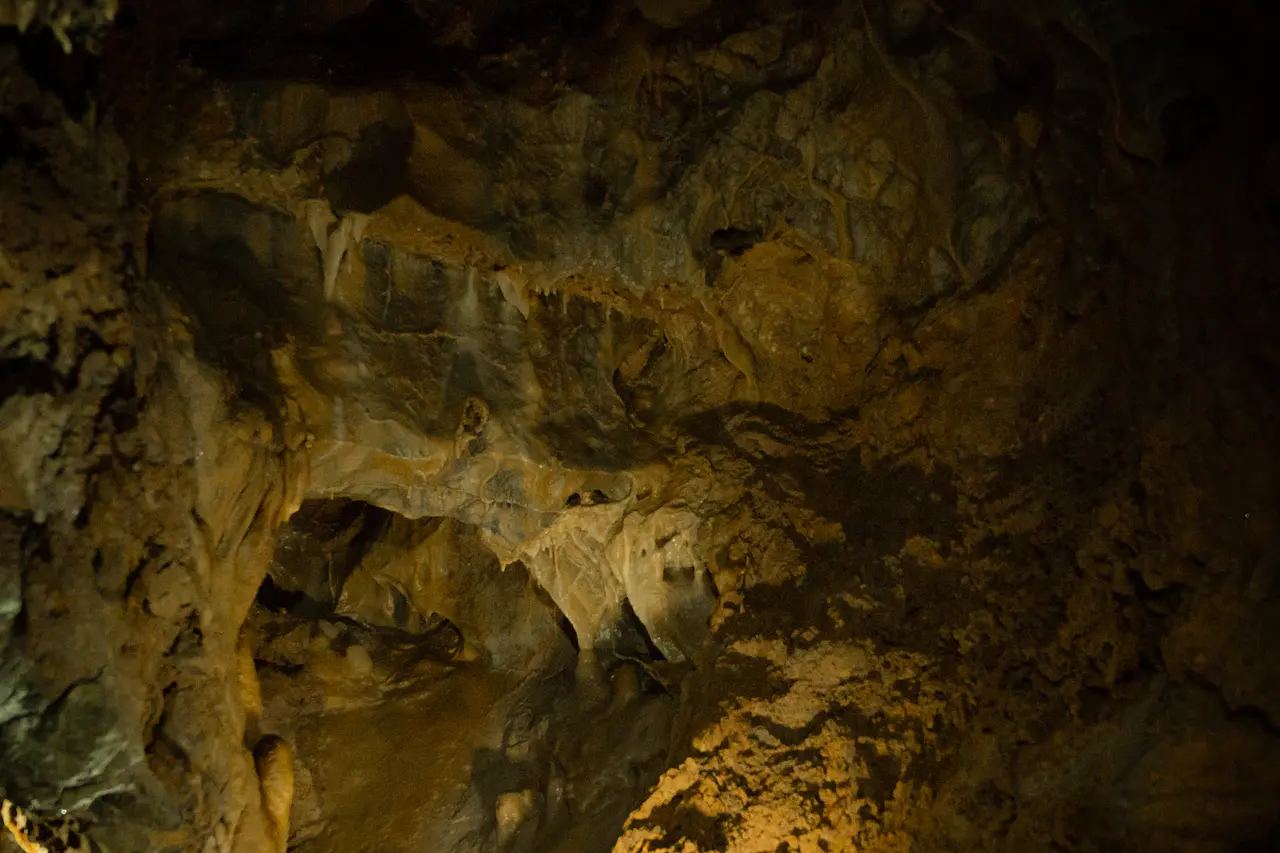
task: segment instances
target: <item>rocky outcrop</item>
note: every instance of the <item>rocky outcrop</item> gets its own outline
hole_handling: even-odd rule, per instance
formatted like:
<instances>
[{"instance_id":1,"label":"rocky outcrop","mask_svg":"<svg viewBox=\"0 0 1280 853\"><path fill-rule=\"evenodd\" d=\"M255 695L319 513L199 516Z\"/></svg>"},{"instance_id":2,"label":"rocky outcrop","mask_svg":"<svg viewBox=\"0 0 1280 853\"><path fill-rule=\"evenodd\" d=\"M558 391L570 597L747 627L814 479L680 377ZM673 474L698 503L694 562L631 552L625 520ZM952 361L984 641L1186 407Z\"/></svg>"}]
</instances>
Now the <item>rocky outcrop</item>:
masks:
<instances>
[{"instance_id":1,"label":"rocky outcrop","mask_svg":"<svg viewBox=\"0 0 1280 853\"><path fill-rule=\"evenodd\" d=\"M270 557L275 527L297 504L280 437L261 411L236 407L221 376L197 360L180 320L154 290L140 285L130 261L131 219L124 204L126 156L109 125L75 124L7 53L3 58L5 116L25 116L25 124L6 124L3 269L5 284L4 376L0 450L13 477L6 482L4 600L3 795L39 813L92 810L105 825L99 836L116 849L195 849L214 837L254 848L258 784L243 733L243 709L233 687L236 637Z\"/></svg>"},{"instance_id":2,"label":"rocky outcrop","mask_svg":"<svg viewBox=\"0 0 1280 853\"><path fill-rule=\"evenodd\" d=\"M278 850L287 831L297 849L609 850L1175 849L1201 853L1262 845L1274 828L1277 696L1267 646L1276 609L1273 345L1268 205L1226 161L1247 142L1258 105L1222 83L1212 57L1183 52L1196 19L1153 18L1140 6L1009 5L636 3L575 13L557 4L336 2L220 5L192 1L129 36L143 53L107 71L190 56L181 79L147 81L175 107L151 123L116 79L125 143L91 110L75 121L12 52L2 55L0 333L0 794L35 812L85 811L115 849Z\"/></svg>"}]
</instances>

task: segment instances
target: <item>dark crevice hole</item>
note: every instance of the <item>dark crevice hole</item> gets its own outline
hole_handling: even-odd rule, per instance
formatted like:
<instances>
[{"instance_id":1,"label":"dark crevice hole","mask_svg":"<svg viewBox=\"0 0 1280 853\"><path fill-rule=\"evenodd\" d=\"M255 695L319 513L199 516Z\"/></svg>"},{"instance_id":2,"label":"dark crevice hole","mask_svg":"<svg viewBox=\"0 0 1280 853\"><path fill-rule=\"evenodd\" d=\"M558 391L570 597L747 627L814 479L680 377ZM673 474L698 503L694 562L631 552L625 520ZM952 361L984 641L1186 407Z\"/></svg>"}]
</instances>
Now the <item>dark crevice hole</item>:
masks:
<instances>
[{"instance_id":1,"label":"dark crevice hole","mask_svg":"<svg viewBox=\"0 0 1280 853\"><path fill-rule=\"evenodd\" d=\"M621 631L622 635L619 642L620 651L629 652L634 656L648 661L666 661L665 657L654 643L651 636L629 601L624 601L622 606Z\"/></svg>"},{"instance_id":2,"label":"dark crevice hole","mask_svg":"<svg viewBox=\"0 0 1280 853\"><path fill-rule=\"evenodd\" d=\"M264 579L257 593L255 600L257 604L270 611L277 612L289 612L305 601L307 597L304 593L288 590L279 586L269 573Z\"/></svg>"}]
</instances>

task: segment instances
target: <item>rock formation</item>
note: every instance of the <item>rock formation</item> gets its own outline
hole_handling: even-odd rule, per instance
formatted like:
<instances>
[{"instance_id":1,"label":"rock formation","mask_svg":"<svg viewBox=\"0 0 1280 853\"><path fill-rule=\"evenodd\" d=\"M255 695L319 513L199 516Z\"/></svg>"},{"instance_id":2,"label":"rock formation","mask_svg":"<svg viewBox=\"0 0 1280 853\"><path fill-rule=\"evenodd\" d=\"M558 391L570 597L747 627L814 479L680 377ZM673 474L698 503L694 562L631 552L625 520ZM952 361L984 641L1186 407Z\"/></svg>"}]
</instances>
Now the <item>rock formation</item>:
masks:
<instances>
[{"instance_id":1,"label":"rock formation","mask_svg":"<svg viewBox=\"0 0 1280 853\"><path fill-rule=\"evenodd\" d=\"M1034 850L1229 853L1280 848L1280 460L1278 456L1280 141L1267 100L1244 82L1264 75L1277 15L1257 4L867 0L863 2L302 0L0 0L0 797L40 827L72 819L105 850L215 853L381 851L693 853Z\"/></svg>"}]
</instances>

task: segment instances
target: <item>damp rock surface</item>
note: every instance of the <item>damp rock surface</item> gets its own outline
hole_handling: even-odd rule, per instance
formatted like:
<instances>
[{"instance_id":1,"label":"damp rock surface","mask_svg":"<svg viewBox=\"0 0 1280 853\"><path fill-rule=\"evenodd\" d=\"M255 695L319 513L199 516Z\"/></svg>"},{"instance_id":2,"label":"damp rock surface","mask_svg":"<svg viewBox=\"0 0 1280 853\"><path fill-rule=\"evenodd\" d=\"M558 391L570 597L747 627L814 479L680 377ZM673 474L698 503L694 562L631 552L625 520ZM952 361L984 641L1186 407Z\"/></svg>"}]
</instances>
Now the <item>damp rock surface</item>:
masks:
<instances>
[{"instance_id":1,"label":"damp rock surface","mask_svg":"<svg viewBox=\"0 0 1280 853\"><path fill-rule=\"evenodd\" d=\"M1273 13L1249 4L1033 3L486 2L482 1L0 3L0 795L45 821L67 812L110 849L206 853L377 850L730 853L788 851L1027 850L1219 853L1273 849L1280 828L1280 695L1273 647L1280 618L1277 296L1276 128L1249 85L1275 47Z\"/></svg>"}]
</instances>

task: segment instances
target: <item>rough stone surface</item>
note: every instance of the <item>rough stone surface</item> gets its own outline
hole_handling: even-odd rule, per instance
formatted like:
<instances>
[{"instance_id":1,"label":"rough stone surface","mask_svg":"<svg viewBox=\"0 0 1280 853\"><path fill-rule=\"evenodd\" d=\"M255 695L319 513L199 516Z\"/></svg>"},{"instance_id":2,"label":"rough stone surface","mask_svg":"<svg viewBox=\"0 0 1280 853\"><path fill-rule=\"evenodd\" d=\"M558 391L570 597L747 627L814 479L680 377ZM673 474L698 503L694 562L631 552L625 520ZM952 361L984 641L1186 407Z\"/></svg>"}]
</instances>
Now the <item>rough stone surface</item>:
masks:
<instances>
[{"instance_id":1,"label":"rough stone surface","mask_svg":"<svg viewBox=\"0 0 1280 853\"><path fill-rule=\"evenodd\" d=\"M1260 8L1124 3L556 3L352 0L312 3L135 2L101 41L102 62L46 50L49 29L86 37L108 19L108 5L0 3L0 26L36 10L27 34L0 49L0 794L38 815L74 811L110 849L251 853L387 850L728 853L789 851L1027 850L1234 853L1275 847L1280 783L1278 486L1276 133L1265 104L1241 84L1276 47Z\"/></svg>"}]
</instances>

